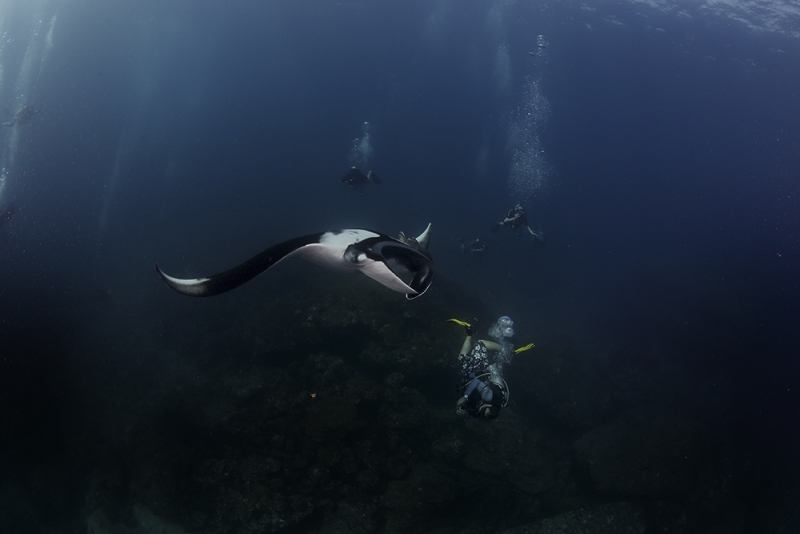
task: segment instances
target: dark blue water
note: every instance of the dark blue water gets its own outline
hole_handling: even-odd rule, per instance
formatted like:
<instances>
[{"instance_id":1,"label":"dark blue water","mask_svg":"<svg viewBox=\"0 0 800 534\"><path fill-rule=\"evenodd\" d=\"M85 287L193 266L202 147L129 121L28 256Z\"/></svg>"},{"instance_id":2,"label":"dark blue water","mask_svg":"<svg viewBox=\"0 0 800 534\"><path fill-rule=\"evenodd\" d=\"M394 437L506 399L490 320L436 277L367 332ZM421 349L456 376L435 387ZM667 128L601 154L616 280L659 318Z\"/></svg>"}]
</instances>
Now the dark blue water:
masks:
<instances>
[{"instance_id":1,"label":"dark blue water","mask_svg":"<svg viewBox=\"0 0 800 534\"><path fill-rule=\"evenodd\" d=\"M371 2L151 2L55 3L18 1L3 5L0 104L12 114L26 104L41 111L29 123L2 131L5 174L0 206L14 196L19 210L0 230L0 347L5 405L14 407L1 430L21 472L41 460L29 443L71 441L82 426L77 392L57 379L75 367L68 356L78 345L88 354L107 300L130 311L115 326L116 335L142 337L157 322L180 320L166 313L173 296L153 273L154 260L175 276L198 276L226 269L275 242L311 232L349 227L416 234L432 221L437 275L454 281L497 314L510 314L537 343L570 338L601 352L612 346L619 364L657 373L654 346L673 353L701 410L725 412L734 436L776 465L791 465L800 436L799 290L800 48L797 38L777 31L761 31L700 9L687 16L624 3L588 9L562 3L404 2L392 6ZM364 138L363 122L370 122L371 166L384 181L356 193L340 185L355 138ZM526 206L532 226L545 232L545 247L490 229L518 201ZM464 257L459 245L478 236L488 242L488 252L478 260ZM710 406L716 384L725 384L724 406ZM44 39L53 16L52 46ZM515 163L524 170L513 182Z\"/></svg>"}]
</instances>

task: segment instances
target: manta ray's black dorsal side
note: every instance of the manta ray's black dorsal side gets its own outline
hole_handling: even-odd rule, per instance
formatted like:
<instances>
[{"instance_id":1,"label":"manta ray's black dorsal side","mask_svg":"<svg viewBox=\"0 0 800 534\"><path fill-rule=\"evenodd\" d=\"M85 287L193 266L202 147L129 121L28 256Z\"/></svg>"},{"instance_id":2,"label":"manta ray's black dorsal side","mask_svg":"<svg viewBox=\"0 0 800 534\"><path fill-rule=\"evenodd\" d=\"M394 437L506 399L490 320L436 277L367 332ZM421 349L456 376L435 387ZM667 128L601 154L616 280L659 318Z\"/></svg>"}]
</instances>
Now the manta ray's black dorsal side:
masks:
<instances>
[{"instance_id":1,"label":"manta ray's black dorsal side","mask_svg":"<svg viewBox=\"0 0 800 534\"><path fill-rule=\"evenodd\" d=\"M180 293L189 296L204 297L218 295L232 290L246 283L298 250L305 246L319 242L323 233L315 233L288 240L275 245L259 253L238 266L208 278L192 279L177 279L166 274L156 265L157 272L166 285Z\"/></svg>"}]
</instances>

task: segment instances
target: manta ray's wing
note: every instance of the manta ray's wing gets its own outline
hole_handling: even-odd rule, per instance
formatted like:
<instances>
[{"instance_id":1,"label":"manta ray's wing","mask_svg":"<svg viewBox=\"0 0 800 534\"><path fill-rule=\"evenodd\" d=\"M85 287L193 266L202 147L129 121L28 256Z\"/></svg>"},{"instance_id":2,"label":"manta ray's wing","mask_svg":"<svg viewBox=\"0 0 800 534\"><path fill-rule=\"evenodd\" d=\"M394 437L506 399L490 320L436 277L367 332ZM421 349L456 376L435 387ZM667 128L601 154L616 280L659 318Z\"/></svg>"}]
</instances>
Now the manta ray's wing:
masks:
<instances>
[{"instance_id":1,"label":"manta ray's wing","mask_svg":"<svg viewBox=\"0 0 800 534\"><path fill-rule=\"evenodd\" d=\"M268 248L240 265L222 273L207 278L189 279L180 279L169 276L156 265L159 276L169 287L185 295L202 297L217 295L237 288L286 258L300 257L331 268L360 271L390 289L405 294L411 300L427 291L433 277L433 262L418 251L386 235L364 229L349 229L340 231L312 234L288 240ZM407 285L390 267L414 274L413 280Z\"/></svg>"},{"instance_id":2,"label":"manta ray's wing","mask_svg":"<svg viewBox=\"0 0 800 534\"><path fill-rule=\"evenodd\" d=\"M216 295L230 291L244 284L284 259L296 254L304 248L319 242L322 233L303 236L282 242L265 250L236 267L210 277L194 279L180 279L167 275L156 265L157 272L166 285L180 293L189 296L203 297Z\"/></svg>"},{"instance_id":3,"label":"manta ray's wing","mask_svg":"<svg viewBox=\"0 0 800 534\"><path fill-rule=\"evenodd\" d=\"M418 292L411 288L388 267L386 263L379 261L370 261L359 269L362 273L392 290L401 293L408 295L418 296Z\"/></svg>"}]
</instances>

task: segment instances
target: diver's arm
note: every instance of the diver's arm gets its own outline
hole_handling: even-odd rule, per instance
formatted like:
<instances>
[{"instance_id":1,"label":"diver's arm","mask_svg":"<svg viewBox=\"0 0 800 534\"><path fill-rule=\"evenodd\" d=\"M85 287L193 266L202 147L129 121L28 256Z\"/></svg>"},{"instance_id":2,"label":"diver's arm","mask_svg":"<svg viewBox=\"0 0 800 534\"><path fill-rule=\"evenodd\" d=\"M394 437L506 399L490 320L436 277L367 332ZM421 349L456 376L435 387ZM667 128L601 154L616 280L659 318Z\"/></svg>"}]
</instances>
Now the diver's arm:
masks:
<instances>
[{"instance_id":1,"label":"diver's arm","mask_svg":"<svg viewBox=\"0 0 800 534\"><path fill-rule=\"evenodd\" d=\"M470 351L472 347L472 341L471 336L467 336L464 341L460 352L459 355L464 354L469 354Z\"/></svg>"},{"instance_id":2,"label":"diver's arm","mask_svg":"<svg viewBox=\"0 0 800 534\"><path fill-rule=\"evenodd\" d=\"M503 347L499 344L495 342L486 340L480 340L481 344L482 342L488 351L489 350L500 351Z\"/></svg>"},{"instance_id":3,"label":"diver's arm","mask_svg":"<svg viewBox=\"0 0 800 534\"><path fill-rule=\"evenodd\" d=\"M544 238L542 234L534 231L528 226L526 226L527 229L531 236L536 240L540 241L544 241Z\"/></svg>"},{"instance_id":4,"label":"diver's arm","mask_svg":"<svg viewBox=\"0 0 800 534\"><path fill-rule=\"evenodd\" d=\"M492 232L495 233L505 226L513 222L515 220L512 218L505 218L503 221L499 222L492 227Z\"/></svg>"}]
</instances>

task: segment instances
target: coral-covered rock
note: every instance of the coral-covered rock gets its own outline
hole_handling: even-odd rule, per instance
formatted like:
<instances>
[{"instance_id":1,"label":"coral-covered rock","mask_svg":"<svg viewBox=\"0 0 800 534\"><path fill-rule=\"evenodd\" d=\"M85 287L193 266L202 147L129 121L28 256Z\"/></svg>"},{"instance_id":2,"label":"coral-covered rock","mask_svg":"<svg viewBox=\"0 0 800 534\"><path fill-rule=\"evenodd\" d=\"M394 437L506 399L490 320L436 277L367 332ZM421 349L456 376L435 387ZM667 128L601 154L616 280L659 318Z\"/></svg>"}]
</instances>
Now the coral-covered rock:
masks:
<instances>
[{"instance_id":1,"label":"coral-covered rock","mask_svg":"<svg viewBox=\"0 0 800 534\"><path fill-rule=\"evenodd\" d=\"M330 433L336 433L341 437L345 432L359 428L363 423L359 421L357 408L352 400L341 396L333 395L331 396L317 397L318 402L309 409L302 423L306 430L307 435L316 440L322 440Z\"/></svg>"},{"instance_id":2,"label":"coral-covered rock","mask_svg":"<svg viewBox=\"0 0 800 534\"><path fill-rule=\"evenodd\" d=\"M421 464L414 467L408 479L390 482L385 492L381 498L381 505L387 509L387 520L391 528L407 529L415 525L422 525L427 518L429 514L440 509L452 501L456 494L456 482L453 475L435 465Z\"/></svg>"},{"instance_id":3,"label":"coral-covered rock","mask_svg":"<svg viewBox=\"0 0 800 534\"><path fill-rule=\"evenodd\" d=\"M644 520L644 515L639 506L623 502L618 502L582 508L564 513L528 524L503 531L501 534L559 534L563 533L576 534L643 534L647 531Z\"/></svg>"},{"instance_id":4,"label":"coral-covered rock","mask_svg":"<svg viewBox=\"0 0 800 534\"><path fill-rule=\"evenodd\" d=\"M587 464L597 489L604 492L644 496L679 496L692 488L700 471L710 460L710 445L707 431L696 421L675 413L640 409L627 412L608 424L588 432L575 442L575 449L579 459Z\"/></svg>"}]
</instances>

